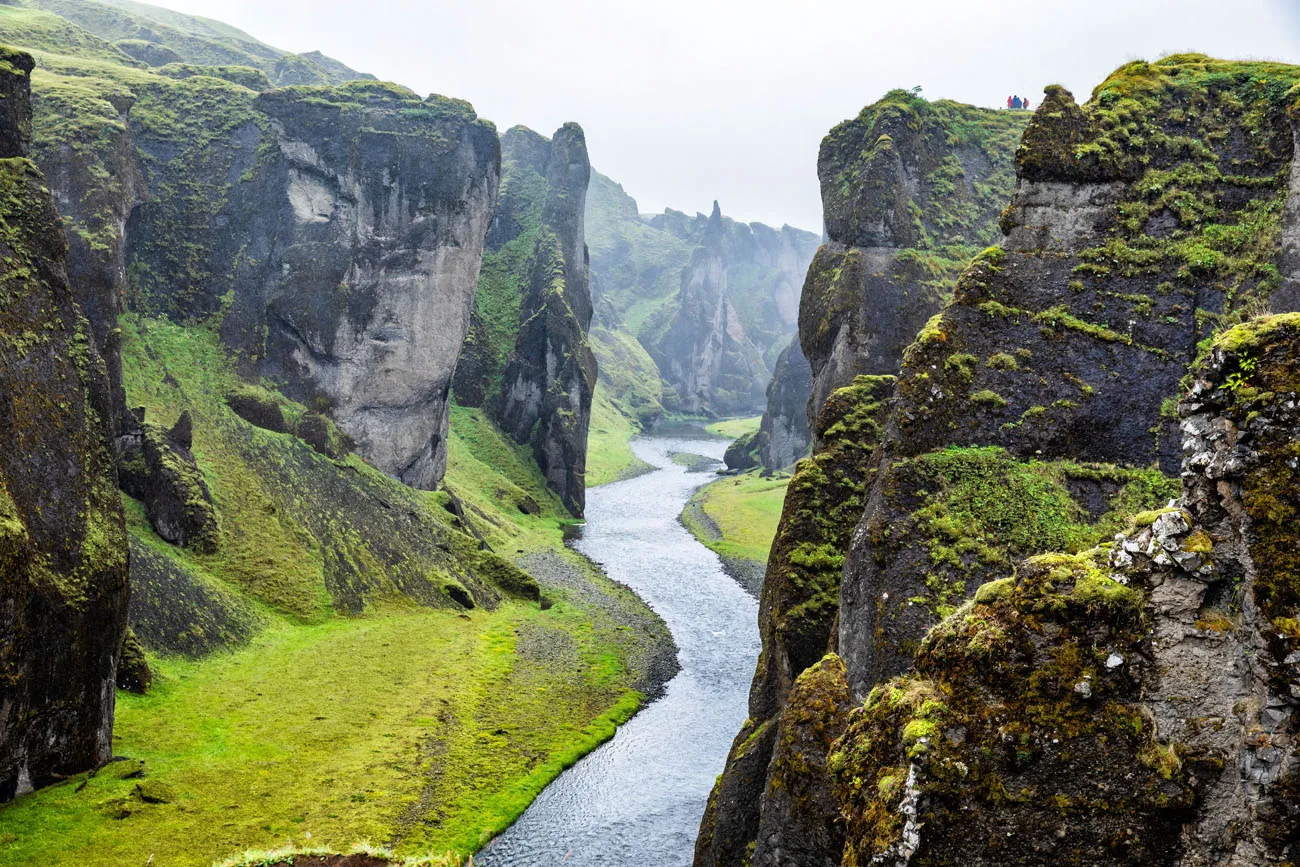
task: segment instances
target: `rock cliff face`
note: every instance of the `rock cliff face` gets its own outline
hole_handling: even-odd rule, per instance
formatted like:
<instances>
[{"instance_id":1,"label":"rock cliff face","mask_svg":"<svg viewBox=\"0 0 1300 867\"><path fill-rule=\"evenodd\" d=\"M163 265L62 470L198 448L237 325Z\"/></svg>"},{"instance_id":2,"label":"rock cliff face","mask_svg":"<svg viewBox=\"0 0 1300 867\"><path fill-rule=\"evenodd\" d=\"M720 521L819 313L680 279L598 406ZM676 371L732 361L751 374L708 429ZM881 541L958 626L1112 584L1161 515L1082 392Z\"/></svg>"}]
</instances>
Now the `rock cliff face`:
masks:
<instances>
[{"instance_id":1,"label":"rock cliff face","mask_svg":"<svg viewBox=\"0 0 1300 867\"><path fill-rule=\"evenodd\" d=\"M592 254L593 294L609 313L608 323L638 340L651 356L663 377L662 404L668 410L719 414L756 413L764 407L764 393L777 357L788 343L797 320L798 292L817 243L817 236L786 226L778 230L759 224L740 224L720 214L691 216L671 210L649 218L638 214L636 202L610 179L594 174L588 204L587 228Z\"/></svg>"},{"instance_id":2,"label":"rock cliff face","mask_svg":"<svg viewBox=\"0 0 1300 867\"><path fill-rule=\"evenodd\" d=\"M513 127L502 137L503 175L500 201L493 215L473 319L455 379L456 398L461 405L490 407L499 424L519 443L529 443L547 482L573 514L580 516L585 502L586 443L597 371L588 335L593 313L584 225L586 196L591 170L582 128L573 122L560 128L549 140L524 127Z\"/></svg>"},{"instance_id":3,"label":"rock cliff face","mask_svg":"<svg viewBox=\"0 0 1300 867\"><path fill-rule=\"evenodd\" d=\"M749 228L725 222L716 201L688 266L682 271L678 306L651 351L667 383L674 388L681 411L722 416L753 412L762 408L771 370L765 352L777 348L771 336L749 335L745 322L760 320L759 311L751 309L746 317L739 308L767 304L774 308L761 318L779 323L793 321L793 297L800 280L810 237L787 227L779 232L757 224ZM754 297L732 284L741 261L763 269L775 278L764 296Z\"/></svg>"},{"instance_id":4,"label":"rock cliff face","mask_svg":"<svg viewBox=\"0 0 1300 867\"><path fill-rule=\"evenodd\" d=\"M942 101L932 104L897 90L831 132L823 143L819 165L830 236L808 270L800 308L800 342L810 364L796 387L774 377L758 446L767 467L789 464L781 433L799 429L794 413L805 413L812 422L813 456L795 469L764 584L759 617L763 648L750 696L750 723L739 735L717 792L732 786L740 747L759 726L781 727L794 680L834 645L841 573L852 530L863 513L874 472L870 457L880 439L903 349L948 296L962 265L996 234L998 215L1011 191L1014 144L1025 118ZM696 865L738 864L747 846L754 844L754 863L832 863L808 855L823 841L838 839L831 819L819 819L778 794L777 767L770 751L754 759L756 741L745 748L758 772L744 797L717 801L705 817L696 854Z\"/></svg>"},{"instance_id":5,"label":"rock cliff face","mask_svg":"<svg viewBox=\"0 0 1300 867\"><path fill-rule=\"evenodd\" d=\"M1048 554L1021 563L1013 577L983 586L972 602L926 636L910 673L874 689L829 760L846 820L845 865L878 864L1289 864L1300 851L1300 756L1294 734L1300 710L1300 600L1292 562L1296 548L1297 354L1300 350L1300 316L1292 314L1253 321L1221 335L1181 407L1183 494L1170 508L1137 516L1112 542L1078 555Z\"/></svg>"},{"instance_id":6,"label":"rock cliff face","mask_svg":"<svg viewBox=\"0 0 1300 867\"><path fill-rule=\"evenodd\" d=\"M52 54L37 78L37 158L49 167L58 200L67 205L72 229L74 285L100 338L114 379L120 382L117 319L124 293L135 309L189 322L217 319L228 345L242 356L245 372L277 379L287 393L325 409L366 458L384 471L417 488L436 486L445 466L448 391L471 310L481 251L499 181L499 144L491 125L477 119L468 104L436 96L423 100L399 87L371 82L257 93L240 84L205 75L180 78L102 66L84 67ZM117 385L115 418L130 428Z\"/></svg>"},{"instance_id":7,"label":"rock cliff face","mask_svg":"<svg viewBox=\"0 0 1300 867\"><path fill-rule=\"evenodd\" d=\"M1262 305L1282 283L1279 249L1295 149L1285 96L1295 68L1218 62L1197 56L1176 56L1155 64L1131 64L1111 76L1083 109L1062 89L1050 88L1017 153L1018 191L1003 219L1006 247L983 254L963 273L951 305L922 331L906 356L896 404L878 460L880 470L844 569L839 645L855 696L906 667L919 640L936 619L1021 555L1086 546L1104 538L1124 512L1160 493L1159 474L1142 468L1178 471L1178 441L1172 403L1200 343L1233 317ZM1145 119L1134 130L1114 124L1136 111Z\"/></svg>"},{"instance_id":8,"label":"rock cliff face","mask_svg":"<svg viewBox=\"0 0 1300 867\"><path fill-rule=\"evenodd\" d=\"M469 323L482 249L498 186L498 144L490 126L477 121L467 105L438 97L423 100L392 86L357 83L334 89L275 91L259 96L253 106L267 119L277 152L258 169L262 180L279 198L248 201L260 218L271 220L267 258L254 276L258 290L237 298L223 330L230 342L260 360L259 371L283 383L286 393L307 401L324 398L337 425L375 466L417 488L432 489L445 472L449 393L456 360ZM265 325L264 343L249 325Z\"/></svg>"},{"instance_id":9,"label":"rock cliff face","mask_svg":"<svg viewBox=\"0 0 1300 867\"><path fill-rule=\"evenodd\" d=\"M0 48L0 308L0 482L0 728L0 802L66 775L93 767L110 758L116 669L125 629L127 593L127 543L110 445L113 405L107 376L91 329L75 303L66 268L68 243L43 176L29 158L31 56Z\"/></svg>"},{"instance_id":10,"label":"rock cliff face","mask_svg":"<svg viewBox=\"0 0 1300 867\"><path fill-rule=\"evenodd\" d=\"M829 395L859 374L884 375L898 372L904 350L927 320L948 300L957 276L977 251L998 239L997 222L1014 182L1012 156L1025 122L1024 114L992 111L945 101L930 103L903 91L893 91L852 119L834 128L822 143L818 164L828 242L819 250L809 270L801 299L799 326L802 349L812 366L813 388L808 404L809 419L814 419Z\"/></svg>"},{"instance_id":11,"label":"rock cliff face","mask_svg":"<svg viewBox=\"0 0 1300 867\"><path fill-rule=\"evenodd\" d=\"M766 469L774 471L791 465L806 453L811 443L811 431L807 420L808 398L812 387L811 366L803 354L796 336L778 358L767 391L767 403L760 426L758 447L762 464Z\"/></svg>"},{"instance_id":12,"label":"rock cliff face","mask_svg":"<svg viewBox=\"0 0 1300 867\"><path fill-rule=\"evenodd\" d=\"M529 442L547 483L575 516L581 517L585 503L585 470L588 427L597 373L596 362L586 336L593 315L589 283L589 262L584 233L585 198L591 172L582 128L572 122L559 129L551 141L546 160L547 191L520 311L520 330L514 354L506 368L498 415L504 428L519 442Z\"/></svg>"},{"instance_id":13,"label":"rock cliff face","mask_svg":"<svg viewBox=\"0 0 1300 867\"><path fill-rule=\"evenodd\" d=\"M1256 390L1228 347L1254 342L1281 359L1286 350L1230 331L1183 411L1185 439L1180 443L1176 397L1181 380L1218 331L1260 310L1289 308L1294 275L1286 239L1294 232L1295 68L1179 56L1121 68L1081 107L1060 88L1050 88L1017 153L1017 193L1002 219L1005 246L982 253L961 275L949 306L925 325L905 354L893 406L881 419L875 453L861 465L862 520L819 553L838 573L838 623L829 645L843 657L847 692L867 708L820 724L847 733L828 759L811 746L802 782L821 804L833 776L841 812L794 810L769 787L758 801L762 826L782 833L755 839L755 861L769 844L800 853L807 840L845 840L844 849L782 863L909 864L1287 863L1293 856L1295 792L1288 724L1290 608L1259 617L1233 588L1256 580L1228 539L1245 534L1243 508L1274 521L1289 510L1269 468L1251 482L1235 474L1255 458L1235 447L1247 415L1271 431L1259 405L1223 420L1225 395L1288 392L1281 379ZM769 637L764 620L764 654L750 704L754 727L789 690L772 669L796 658ZM1183 512L1147 512L1176 495L1180 448L1185 445ZM893 210L870 221L873 231L897 231ZM1149 577L1150 569L1188 573L1184 582ZM1223 650L1218 635L1239 629L1242 643ZM1114 551L1092 549L1121 533Z\"/></svg>"}]
</instances>

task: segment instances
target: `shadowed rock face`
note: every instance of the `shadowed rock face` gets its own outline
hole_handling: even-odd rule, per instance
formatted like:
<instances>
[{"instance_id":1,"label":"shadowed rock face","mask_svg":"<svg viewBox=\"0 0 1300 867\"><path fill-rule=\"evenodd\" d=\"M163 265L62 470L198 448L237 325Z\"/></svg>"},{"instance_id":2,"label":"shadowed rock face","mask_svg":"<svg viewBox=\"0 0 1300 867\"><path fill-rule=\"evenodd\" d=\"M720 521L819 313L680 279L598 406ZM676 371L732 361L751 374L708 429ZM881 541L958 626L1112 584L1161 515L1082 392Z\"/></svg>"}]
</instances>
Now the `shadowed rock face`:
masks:
<instances>
[{"instance_id":1,"label":"shadowed rock face","mask_svg":"<svg viewBox=\"0 0 1300 867\"><path fill-rule=\"evenodd\" d=\"M791 465L805 454L811 442L811 433L807 418L808 397L812 386L810 365L801 350L796 336L778 358L767 392L767 404L760 426L759 452L764 468L774 471Z\"/></svg>"},{"instance_id":2,"label":"shadowed rock face","mask_svg":"<svg viewBox=\"0 0 1300 867\"><path fill-rule=\"evenodd\" d=\"M1295 67L1226 63L1186 55L1119 69L1082 108L1061 88L1049 88L1017 154L1018 189L1003 219L1007 247L983 254L963 273L950 306L922 331L906 356L896 402L878 460L878 476L846 562L841 597L839 647L855 697L906 668L919 640L943 612L945 594L954 605L1009 565L1008 553L1027 555L1062 547L1056 510L1015 480L1023 472L1062 473L1073 500L1088 513L1083 542L1095 541L1102 510L1123 504L1120 488L1149 484L1132 475L1104 480L1101 500L1090 502L1072 462L1084 461L1177 473L1179 445L1173 402L1201 341L1266 298L1276 309L1287 302L1276 240L1284 233L1294 144L1284 87L1263 91L1250 83L1261 76L1297 81ZM956 513L952 502L936 500L934 470L989 448L1003 449L1009 461L997 470L999 492L957 536L984 540L1004 554L944 553L950 548L935 509ZM1141 106L1145 125L1132 142L1111 142L1111 118ZM1210 143L1203 149L1183 149L1176 136L1195 133ZM1015 519L998 523L993 502L1001 497ZM1194 199L1205 204L1195 215L1178 205ZM1223 231L1241 239L1225 246Z\"/></svg>"},{"instance_id":3,"label":"shadowed rock face","mask_svg":"<svg viewBox=\"0 0 1300 867\"><path fill-rule=\"evenodd\" d=\"M507 158L525 171L545 179L546 187L532 252L522 281L518 331L512 355L505 368L495 414L504 429L519 443L529 443L548 484L574 516L582 516L585 501L586 446L592 398L597 375L596 362L587 338L593 312L589 282L589 266L584 230L586 192L591 174L584 133L576 123L563 125L550 141L526 130L511 130L506 139ZM507 209L496 229L505 235L526 225L518 209Z\"/></svg>"},{"instance_id":4,"label":"shadowed rock face","mask_svg":"<svg viewBox=\"0 0 1300 867\"><path fill-rule=\"evenodd\" d=\"M1108 546L1076 555L1046 554L1021 563L1012 578L984 586L971 604L930 631L907 675L875 688L863 707L848 714L848 729L829 760L847 826L843 864L1055 864L1252 865L1293 863L1300 845L1300 759L1295 734L1300 708L1300 586L1295 581L1297 486L1296 470L1300 316L1290 314L1251 321L1220 336L1180 406L1183 496L1168 508L1135 518Z\"/></svg>"},{"instance_id":5,"label":"shadowed rock face","mask_svg":"<svg viewBox=\"0 0 1300 867\"><path fill-rule=\"evenodd\" d=\"M110 758L117 656L124 636L127 595L127 543L110 446L112 401L107 377L90 328L74 300L66 272L67 241L43 176L27 157L31 56L0 48L0 285L0 442L0 588L0 770L0 800L8 800L64 775L90 768Z\"/></svg>"},{"instance_id":6,"label":"shadowed rock face","mask_svg":"<svg viewBox=\"0 0 1300 867\"><path fill-rule=\"evenodd\" d=\"M448 390L473 303L482 246L499 185L499 143L494 130L465 103L436 96L423 100L399 87L361 80L333 87L289 88L261 93L215 77L155 77L127 87L111 79L77 79L78 89L102 88L101 116L86 117L85 100L71 99L59 81L43 86L37 106L38 160L50 169L57 199L68 206L74 232L71 276L108 358L121 433L132 426L122 410L116 324L126 289L136 310L191 322L215 317L246 373L277 378L286 392L329 413L368 461L414 487L432 488L445 470ZM66 130L75 121L105 131L73 148Z\"/></svg>"},{"instance_id":7,"label":"shadowed rock face","mask_svg":"<svg viewBox=\"0 0 1300 867\"><path fill-rule=\"evenodd\" d=\"M870 458L879 440L904 349L946 299L962 266L997 234L997 220L1013 184L1012 154L1026 117L944 102L928 103L898 90L833 130L823 142L819 164L829 237L808 268L800 306L798 341L784 357L773 380L758 446L768 467L786 465L802 453L811 434L814 455L796 468L765 577L759 623L764 645L750 694L751 725L737 741L762 724L783 725L792 684L834 646L841 570L852 530L861 516L874 474ZM754 857L794 864L836 863L837 852L814 854L840 837L824 810L828 785L824 779L805 788L823 791L820 797L793 799L781 793L790 773L768 773L752 799L715 800L719 810L739 811L736 815L704 817L696 864L739 864L723 839L710 840L711 828L747 828L756 847ZM720 787L739 769L734 749ZM801 417L811 420L811 431L804 432ZM799 713L817 715L817 708L804 708ZM787 753L784 766L799 762Z\"/></svg>"},{"instance_id":8,"label":"shadowed rock face","mask_svg":"<svg viewBox=\"0 0 1300 867\"><path fill-rule=\"evenodd\" d=\"M859 375L890 375L898 372L904 350L927 320L947 301L957 276L975 252L998 239L997 223L1014 183L1012 155L1026 120L1025 114L985 110L946 101L930 103L896 90L852 119L834 128L823 141L818 162L828 239L812 262L802 294L799 325L802 349L811 364L813 384L807 415L813 421L830 394Z\"/></svg>"}]
</instances>

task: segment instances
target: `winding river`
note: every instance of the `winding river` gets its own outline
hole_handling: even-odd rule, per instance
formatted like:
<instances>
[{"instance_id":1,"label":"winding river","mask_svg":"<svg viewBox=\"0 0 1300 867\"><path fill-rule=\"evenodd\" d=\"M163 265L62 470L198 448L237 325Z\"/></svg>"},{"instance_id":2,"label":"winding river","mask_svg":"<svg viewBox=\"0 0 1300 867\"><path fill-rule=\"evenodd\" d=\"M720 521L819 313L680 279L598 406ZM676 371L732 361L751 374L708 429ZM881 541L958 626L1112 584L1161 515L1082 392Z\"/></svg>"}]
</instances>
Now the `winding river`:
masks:
<instances>
[{"instance_id":1,"label":"winding river","mask_svg":"<svg viewBox=\"0 0 1300 867\"><path fill-rule=\"evenodd\" d=\"M710 789L722 768L732 739L746 718L748 689L759 650L756 601L724 572L719 558L682 528L676 519L695 490L715 477L709 473L689 473L669 459L672 452L688 452L720 459L727 443L682 435L641 437L631 443L636 455L657 469L637 478L592 489L587 496L587 522L575 547L641 596L666 622L679 648L680 671L661 696L620 729L613 738L553 781L512 827L495 840L474 860L485 867L523 867L560 864L575 867L641 864L669 867L692 864L695 838Z\"/></svg>"}]
</instances>

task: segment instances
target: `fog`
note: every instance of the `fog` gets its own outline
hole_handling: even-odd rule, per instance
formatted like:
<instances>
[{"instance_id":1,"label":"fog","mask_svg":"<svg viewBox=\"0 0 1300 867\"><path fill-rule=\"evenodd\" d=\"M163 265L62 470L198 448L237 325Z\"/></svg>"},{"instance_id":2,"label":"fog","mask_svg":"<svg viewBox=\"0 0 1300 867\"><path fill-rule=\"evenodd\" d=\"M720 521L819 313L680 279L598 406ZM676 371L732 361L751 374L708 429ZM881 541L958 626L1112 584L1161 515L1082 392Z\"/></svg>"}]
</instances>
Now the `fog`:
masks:
<instances>
[{"instance_id":1,"label":"fog","mask_svg":"<svg viewBox=\"0 0 1300 867\"><path fill-rule=\"evenodd\" d=\"M922 86L924 95L1000 107L1012 91L1036 101L1046 84L1063 83L1082 101L1113 68L1127 61L1192 50L1223 57L1300 60L1300 13L1294 0L1096 0L1085 3L1038 0L876 2L872 0L805 0L801 2L682 0L631 3L606 0L380 0L362 4L345 0L163 0L159 5L216 18L288 51L320 50L356 68L411 87L467 99L502 130L519 123L548 135L566 120L583 124L596 169L621 182L644 210L707 210L714 199L734 218L820 230L820 197L816 175L817 146L828 129L894 87Z\"/></svg>"}]
</instances>

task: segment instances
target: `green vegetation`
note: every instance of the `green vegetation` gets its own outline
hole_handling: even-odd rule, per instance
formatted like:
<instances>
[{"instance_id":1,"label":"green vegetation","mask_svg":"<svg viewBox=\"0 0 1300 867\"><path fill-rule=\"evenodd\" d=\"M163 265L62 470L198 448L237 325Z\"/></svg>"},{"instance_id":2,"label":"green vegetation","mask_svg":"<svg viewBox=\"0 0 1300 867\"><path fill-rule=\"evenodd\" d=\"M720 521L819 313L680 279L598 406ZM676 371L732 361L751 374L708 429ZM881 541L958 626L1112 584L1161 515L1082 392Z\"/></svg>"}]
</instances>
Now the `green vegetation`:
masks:
<instances>
[{"instance_id":1,"label":"green vegetation","mask_svg":"<svg viewBox=\"0 0 1300 867\"><path fill-rule=\"evenodd\" d=\"M449 494L415 492L377 472L354 455L331 461L292 435L254 428L226 407L224 395L245 392L271 399L291 421L307 411L266 387L238 383L214 334L206 329L131 316L124 323L127 384L132 405L144 405L149 418L171 421L183 406L194 417L195 454L220 513L220 543L211 555L175 549L153 535L138 503L127 502L137 566L188 575L189 589L160 603L206 637L184 636L175 643L210 654L149 653L157 674L149 696L120 696L115 753L144 763L144 781L117 774L127 763L53 787L3 809L0 864L81 864L89 851L114 863L205 864L247 846L275 846L290 840L345 849L362 838L396 840L400 854L454 851L466 856L512 820L553 776L611 733L640 704L626 656L636 650L617 617L572 601L563 589L549 589L547 610L525 600L519 572L464 533L471 527L448 511ZM461 495L467 521L500 551L549 550L569 559L604 597L631 611L637 603L560 546L563 512L525 449L509 441L477 411L454 408L447 488ZM158 799L136 791L145 781L173 794ZM227 621L214 620L212 599L225 599ZM146 603L159 595L148 581L136 589ZM443 593L458 586L471 611ZM410 523L386 517L396 506Z\"/></svg>"},{"instance_id":2,"label":"green vegetation","mask_svg":"<svg viewBox=\"0 0 1300 867\"><path fill-rule=\"evenodd\" d=\"M129 0L114 0L108 3L88 3L77 0L28 0L33 8L20 11L55 18L76 33L76 38L55 33L60 38L37 45L7 36L7 41L66 54L93 56L80 48L87 38L96 40L89 47L93 53L103 53L105 45L115 53L105 59L130 65L141 65L128 54L149 58L165 56L198 66L243 67L261 71L278 85L327 84L367 77L317 52L307 55L295 55L259 42L247 33L219 22ZM0 29L9 32L8 22L2 22Z\"/></svg>"},{"instance_id":3,"label":"green vegetation","mask_svg":"<svg viewBox=\"0 0 1300 867\"><path fill-rule=\"evenodd\" d=\"M468 623L451 612L398 610L307 627L284 624L264 632L248 648L201 662L176 658L157 661L159 682L149 696L120 695L114 753L130 757L87 779L83 774L4 809L0 864L83 864L89 853L106 863L202 864L249 845L274 846L288 840L345 850L359 839L399 839L399 853L470 852L511 821L551 777L601 740L635 709L637 700L620 686L619 669L592 634L585 613L561 603L548 611L510 602L494 612L474 612ZM163 785L174 794L154 803L137 792L144 783ZM557 666L550 654L573 643L573 655ZM145 778L122 778L142 768Z\"/></svg>"},{"instance_id":4,"label":"green vegetation","mask_svg":"<svg viewBox=\"0 0 1300 867\"><path fill-rule=\"evenodd\" d=\"M706 431L711 435L730 440L735 440L758 431L762 420L762 415L750 417L726 419L706 424Z\"/></svg>"},{"instance_id":5,"label":"green vegetation","mask_svg":"<svg viewBox=\"0 0 1300 867\"><path fill-rule=\"evenodd\" d=\"M761 564L766 562L780 519L789 478L779 474L768 479L752 471L743 475L723 477L700 489L694 496L682 514L682 521L700 541L726 559L737 559Z\"/></svg>"},{"instance_id":6,"label":"green vegetation","mask_svg":"<svg viewBox=\"0 0 1300 867\"><path fill-rule=\"evenodd\" d=\"M911 512L908 522L887 532L891 545L923 545L930 560L921 582L927 591L909 602L930 606L940 617L948 614L992 573L1009 570L1019 558L1041 552L1058 551L1075 553L1092 547L1126 527L1132 514L1164 504L1179 491L1178 482L1153 469L1142 470L1060 461L1018 461L998 447L952 447L896 463L890 483L899 490L916 491L922 504ZM1089 515L1071 493L1072 487L1092 485L1105 492L1106 511L1096 516Z\"/></svg>"}]
</instances>

